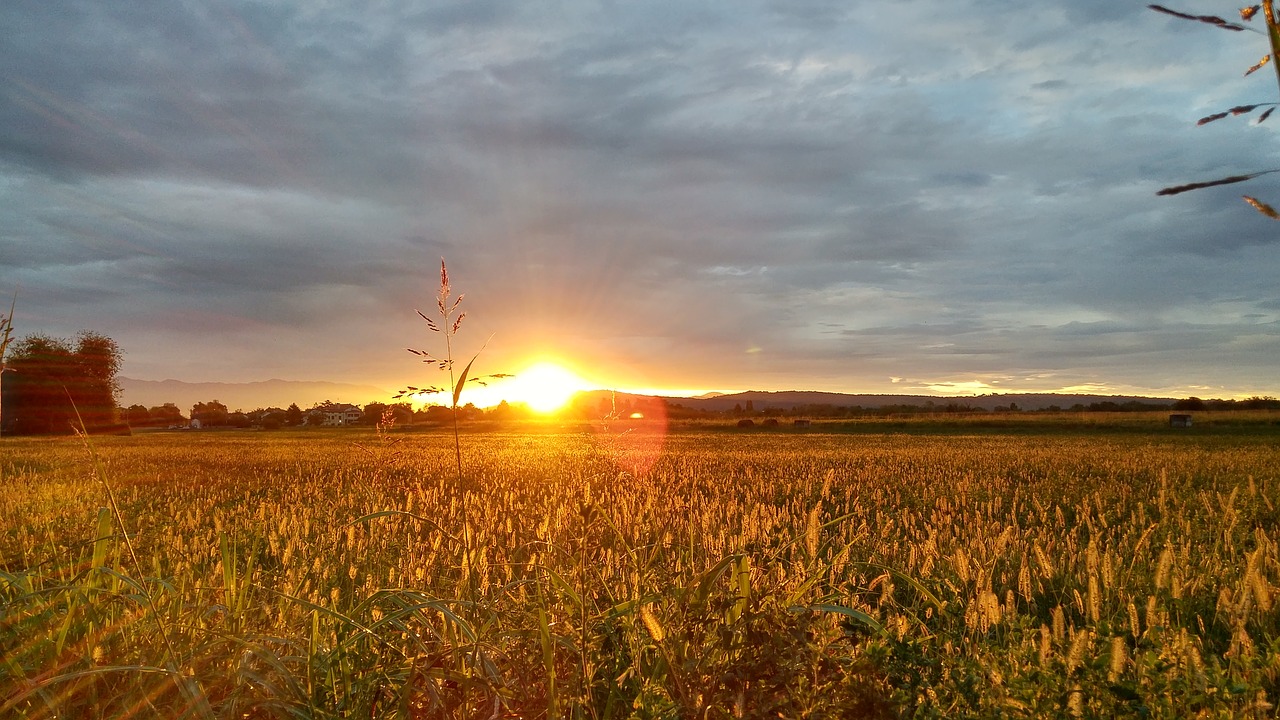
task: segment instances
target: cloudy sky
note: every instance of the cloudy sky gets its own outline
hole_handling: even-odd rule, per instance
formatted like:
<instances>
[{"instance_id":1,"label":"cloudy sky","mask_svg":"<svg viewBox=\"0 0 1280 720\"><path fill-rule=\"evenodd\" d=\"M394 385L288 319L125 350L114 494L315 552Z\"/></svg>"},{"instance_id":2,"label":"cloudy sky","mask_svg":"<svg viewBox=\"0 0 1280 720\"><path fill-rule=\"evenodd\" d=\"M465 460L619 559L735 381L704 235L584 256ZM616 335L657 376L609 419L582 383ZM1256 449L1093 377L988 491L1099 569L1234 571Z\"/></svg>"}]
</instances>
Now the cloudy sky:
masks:
<instances>
[{"instance_id":1,"label":"cloudy sky","mask_svg":"<svg viewBox=\"0 0 1280 720\"><path fill-rule=\"evenodd\" d=\"M484 349L481 371L518 370L534 358L556 358L600 386L692 390L796 389L933 393L1076 390L1217 397L1280 392L1280 225L1242 203L1243 192L1280 204L1280 178L1157 199L1159 187L1280 166L1275 124L1233 117L1197 129L1196 118L1234 105L1276 99L1275 74L1241 75L1266 52L1264 36L1181 21L1127 0L895 2L880 0L330 2L237 0L5 0L0 8L0 296L18 292L17 332L69 336L88 328L118 340L128 378L239 382L275 378L369 383L388 388L439 380L403 349L439 347L414 310L432 310L442 256L465 299L460 353ZM1234 15L1232 3L1186 0L1185 11Z\"/></svg>"}]
</instances>

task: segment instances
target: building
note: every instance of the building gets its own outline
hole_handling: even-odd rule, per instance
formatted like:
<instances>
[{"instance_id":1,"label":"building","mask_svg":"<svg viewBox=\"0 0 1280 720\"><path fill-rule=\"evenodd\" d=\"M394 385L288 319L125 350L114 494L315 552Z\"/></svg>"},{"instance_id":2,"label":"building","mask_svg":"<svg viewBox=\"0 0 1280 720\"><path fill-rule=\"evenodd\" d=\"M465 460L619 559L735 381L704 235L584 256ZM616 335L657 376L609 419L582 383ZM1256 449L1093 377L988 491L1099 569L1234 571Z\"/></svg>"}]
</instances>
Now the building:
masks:
<instances>
[{"instance_id":1,"label":"building","mask_svg":"<svg viewBox=\"0 0 1280 720\"><path fill-rule=\"evenodd\" d=\"M356 424L361 418L363 414L362 410L356 406L348 404L337 404L326 408L323 412L324 417L321 423L322 426L343 426Z\"/></svg>"}]
</instances>

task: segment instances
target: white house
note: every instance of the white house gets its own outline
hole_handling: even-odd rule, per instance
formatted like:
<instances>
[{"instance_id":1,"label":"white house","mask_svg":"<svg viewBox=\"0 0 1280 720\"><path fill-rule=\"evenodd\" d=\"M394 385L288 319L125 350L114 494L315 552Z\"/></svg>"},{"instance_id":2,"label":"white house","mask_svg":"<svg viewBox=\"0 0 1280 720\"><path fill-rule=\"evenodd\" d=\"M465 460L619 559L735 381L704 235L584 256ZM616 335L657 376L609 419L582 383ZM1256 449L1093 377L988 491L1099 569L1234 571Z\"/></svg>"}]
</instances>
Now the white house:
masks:
<instances>
[{"instance_id":1,"label":"white house","mask_svg":"<svg viewBox=\"0 0 1280 720\"><path fill-rule=\"evenodd\" d=\"M363 414L362 410L356 406L348 404L338 404L326 409L324 413L324 418L321 424L324 426L343 426L357 423L361 418Z\"/></svg>"}]
</instances>

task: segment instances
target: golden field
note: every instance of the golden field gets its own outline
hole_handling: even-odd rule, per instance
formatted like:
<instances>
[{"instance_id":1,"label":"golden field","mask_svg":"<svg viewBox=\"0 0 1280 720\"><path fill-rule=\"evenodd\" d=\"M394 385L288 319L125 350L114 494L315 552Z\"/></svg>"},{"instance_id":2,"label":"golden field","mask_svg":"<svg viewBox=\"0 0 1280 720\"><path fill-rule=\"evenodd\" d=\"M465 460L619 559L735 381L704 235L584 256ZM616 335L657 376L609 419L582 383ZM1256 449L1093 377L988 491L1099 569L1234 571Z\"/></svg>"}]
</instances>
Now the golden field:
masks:
<instances>
[{"instance_id":1,"label":"golden field","mask_svg":"<svg viewBox=\"0 0 1280 720\"><path fill-rule=\"evenodd\" d=\"M1148 422L1082 423L1065 416L1053 421L815 425L812 431L741 432L713 425L671 431L464 433L459 479L451 434L358 431L161 433L122 438L0 439L0 717L555 717L589 718L880 717L1275 717L1280 688L1280 621L1277 613L1280 429L1264 418L1177 431Z\"/></svg>"}]
</instances>

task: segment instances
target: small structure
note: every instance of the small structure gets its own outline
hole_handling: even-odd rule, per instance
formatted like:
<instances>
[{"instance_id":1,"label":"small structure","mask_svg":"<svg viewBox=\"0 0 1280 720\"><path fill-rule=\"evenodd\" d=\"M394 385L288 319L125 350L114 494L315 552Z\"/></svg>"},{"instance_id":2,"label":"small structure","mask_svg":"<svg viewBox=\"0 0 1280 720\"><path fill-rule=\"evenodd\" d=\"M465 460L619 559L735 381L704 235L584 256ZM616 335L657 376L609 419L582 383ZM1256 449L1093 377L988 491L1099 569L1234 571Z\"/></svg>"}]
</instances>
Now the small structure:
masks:
<instances>
[{"instance_id":1,"label":"small structure","mask_svg":"<svg viewBox=\"0 0 1280 720\"><path fill-rule=\"evenodd\" d=\"M752 419L745 418L737 421L737 427L742 428L747 428L752 427L756 424Z\"/></svg>"},{"instance_id":2,"label":"small structure","mask_svg":"<svg viewBox=\"0 0 1280 720\"><path fill-rule=\"evenodd\" d=\"M793 423L795 427L811 427L811 420L807 419L796 419Z\"/></svg>"},{"instance_id":3,"label":"small structure","mask_svg":"<svg viewBox=\"0 0 1280 720\"><path fill-rule=\"evenodd\" d=\"M762 425L765 427L778 427L779 423L778 419L774 418L768 418L762 421Z\"/></svg>"},{"instance_id":4,"label":"small structure","mask_svg":"<svg viewBox=\"0 0 1280 720\"><path fill-rule=\"evenodd\" d=\"M1169 426L1172 428L1187 428L1192 427L1192 415L1188 414L1171 414L1169 417Z\"/></svg>"}]
</instances>

